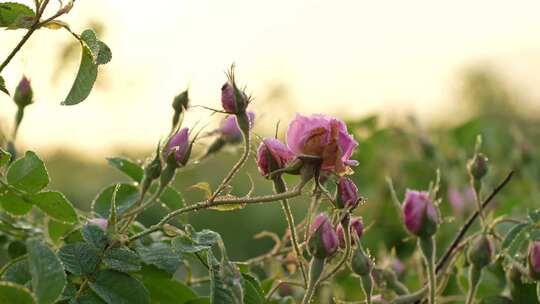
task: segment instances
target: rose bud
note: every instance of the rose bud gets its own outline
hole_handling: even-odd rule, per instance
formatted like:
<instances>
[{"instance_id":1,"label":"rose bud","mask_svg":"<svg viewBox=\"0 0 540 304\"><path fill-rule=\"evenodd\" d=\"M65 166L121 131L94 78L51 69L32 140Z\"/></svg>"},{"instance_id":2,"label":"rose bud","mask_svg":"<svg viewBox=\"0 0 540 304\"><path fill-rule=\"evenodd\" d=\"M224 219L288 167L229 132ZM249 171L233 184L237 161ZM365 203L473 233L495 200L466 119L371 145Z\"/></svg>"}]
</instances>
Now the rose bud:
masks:
<instances>
[{"instance_id":1,"label":"rose bud","mask_svg":"<svg viewBox=\"0 0 540 304\"><path fill-rule=\"evenodd\" d=\"M188 90L185 90L185 91L176 96L173 101L172 105L174 112L172 124L174 129L177 126L180 120L180 117L183 112L188 109L189 105L189 97Z\"/></svg>"},{"instance_id":2,"label":"rose bud","mask_svg":"<svg viewBox=\"0 0 540 304\"><path fill-rule=\"evenodd\" d=\"M337 205L341 208L354 209L357 205L359 200L358 189L354 182L350 178L346 177L340 177L339 179L337 191L336 200Z\"/></svg>"},{"instance_id":3,"label":"rose bud","mask_svg":"<svg viewBox=\"0 0 540 304\"><path fill-rule=\"evenodd\" d=\"M222 137L226 142L233 143L239 142L242 138L242 134L237 122L237 117L234 115L230 115L223 121L218 131L222 136ZM255 117L255 113L250 111L251 112L247 112L247 116L249 121L250 128L252 128Z\"/></svg>"},{"instance_id":4,"label":"rose bud","mask_svg":"<svg viewBox=\"0 0 540 304\"><path fill-rule=\"evenodd\" d=\"M31 86L30 81L26 76L23 76L18 85L15 92L13 99L16 104L19 108L23 108L29 105L33 102L33 91Z\"/></svg>"},{"instance_id":5,"label":"rose bud","mask_svg":"<svg viewBox=\"0 0 540 304\"><path fill-rule=\"evenodd\" d=\"M467 166L468 168L469 173L476 181L480 180L487 174L488 170L488 158L481 153L476 153L473 158L469 161Z\"/></svg>"},{"instance_id":6,"label":"rose bud","mask_svg":"<svg viewBox=\"0 0 540 304\"><path fill-rule=\"evenodd\" d=\"M332 255L336 252L338 245L338 237L330 220L326 214L320 213L314 220L310 228L310 236L308 242L308 249L311 255L319 259L323 259L328 257Z\"/></svg>"},{"instance_id":7,"label":"rose bud","mask_svg":"<svg viewBox=\"0 0 540 304\"><path fill-rule=\"evenodd\" d=\"M338 119L328 116L320 114L316 114L308 117L306 116L297 115L289 125L286 136L287 140L287 144L293 153L297 156L307 156L320 158L322 163L320 169L327 171L332 171L338 174L343 174L351 171L349 167L357 165L357 161L349 160L358 144L354 139L352 135L348 133L347 128L344 122Z\"/></svg>"},{"instance_id":8,"label":"rose bud","mask_svg":"<svg viewBox=\"0 0 540 304\"><path fill-rule=\"evenodd\" d=\"M265 138L261 143L257 151L257 165L259 170L262 175L266 177L269 173L283 168L294 158L294 154L290 151L288 147L277 139L273 138Z\"/></svg>"},{"instance_id":9,"label":"rose bud","mask_svg":"<svg viewBox=\"0 0 540 304\"><path fill-rule=\"evenodd\" d=\"M360 239L363 234L364 228L364 226L363 221L361 217L355 217L357 218L352 218L350 224L350 230L351 234L355 232L356 236L351 235L351 244L353 245L355 244L355 240L356 238ZM344 232L343 228L341 224L339 224L336 230L338 237L339 241L339 245L341 248L345 248L345 239Z\"/></svg>"},{"instance_id":10,"label":"rose bud","mask_svg":"<svg viewBox=\"0 0 540 304\"><path fill-rule=\"evenodd\" d=\"M188 128L183 128L171 137L167 145L165 150L164 157L168 163L172 162L179 166L184 166L189 159L191 152L191 144L189 141L189 132Z\"/></svg>"},{"instance_id":11,"label":"rose bud","mask_svg":"<svg viewBox=\"0 0 540 304\"><path fill-rule=\"evenodd\" d=\"M362 246L358 246L353 255L351 259L351 268L354 273L361 276L369 275L372 271L374 266L373 262L368 254L363 250Z\"/></svg>"},{"instance_id":12,"label":"rose bud","mask_svg":"<svg viewBox=\"0 0 540 304\"><path fill-rule=\"evenodd\" d=\"M540 241L532 241L529 247L528 254L528 267L530 276L535 280L540 280Z\"/></svg>"},{"instance_id":13,"label":"rose bud","mask_svg":"<svg viewBox=\"0 0 540 304\"><path fill-rule=\"evenodd\" d=\"M243 112L246 108L249 102L249 98L243 91L239 90L233 80L230 80L222 86L221 91L221 101L223 109L228 113L235 114Z\"/></svg>"},{"instance_id":14,"label":"rose bud","mask_svg":"<svg viewBox=\"0 0 540 304\"><path fill-rule=\"evenodd\" d=\"M92 218L94 219L89 219L88 222L90 224L95 225L99 227L103 230L106 231L108 227L108 220L103 218Z\"/></svg>"},{"instance_id":15,"label":"rose bud","mask_svg":"<svg viewBox=\"0 0 540 304\"><path fill-rule=\"evenodd\" d=\"M407 190L403 207L403 216L407 230L412 234L422 238L431 236L436 232L438 223L438 215L434 205L427 192L410 190Z\"/></svg>"},{"instance_id":16,"label":"rose bud","mask_svg":"<svg viewBox=\"0 0 540 304\"><path fill-rule=\"evenodd\" d=\"M491 242L487 236L481 235L474 240L468 249L467 256L469 263L475 266L480 269L490 264L492 259L493 253L493 246Z\"/></svg>"}]
</instances>

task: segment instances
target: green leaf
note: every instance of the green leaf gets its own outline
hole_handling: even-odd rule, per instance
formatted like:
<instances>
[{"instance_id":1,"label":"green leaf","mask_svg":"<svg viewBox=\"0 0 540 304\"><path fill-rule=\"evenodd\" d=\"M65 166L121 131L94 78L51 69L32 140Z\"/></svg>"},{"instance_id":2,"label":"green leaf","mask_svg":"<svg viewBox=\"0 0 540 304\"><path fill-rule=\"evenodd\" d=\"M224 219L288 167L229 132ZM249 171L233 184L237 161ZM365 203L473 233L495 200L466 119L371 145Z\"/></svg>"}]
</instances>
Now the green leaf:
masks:
<instances>
[{"instance_id":1,"label":"green leaf","mask_svg":"<svg viewBox=\"0 0 540 304\"><path fill-rule=\"evenodd\" d=\"M49 237L54 243L58 243L61 239L63 237L69 232L73 230L74 226L73 224L68 224L54 220L55 219L48 219L47 226L47 230Z\"/></svg>"},{"instance_id":2,"label":"green leaf","mask_svg":"<svg viewBox=\"0 0 540 304\"><path fill-rule=\"evenodd\" d=\"M106 64L110 62L112 58L112 52L111 50L104 42L100 41L98 42L99 46L99 53L96 59L96 63L99 65L101 65Z\"/></svg>"},{"instance_id":3,"label":"green leaf","mask_svg":"<svg viewBox=\"0 0 540 304\"><path fill-rule=\"evenodd\" d=\"M199 298L192 300L188 301L184 304L211 304L210 299L207 297L201 297L203 298Z\"/></svg>"},{"instance_id":4,"label":"green leaf","mask_svg":"<svg viewBox=\"0 0 540 304\"><path fill-rule=\"evenodd\" d=\"M161 195L159 199L160 201L166 205L169 209L173 211L182 208L184 204L183 203L183 199L179 192L173 188L168 186L167 186Z\"/></svg>"},{"instance_id":5,"label":"green leaf","mask_svg":"<svg viewBox=\"0 0 540 304\"><path fill-rule=\"evenodd\" d=\"M517 224L511 228L507 234L506 235L502 243L501 244L501 250L504 250L508 248L519 234L531 224L525 223L520 223L522 224Z\"/></svg>"},{"instance_id":6,"label":"green leaf","mask_svg":"<svg viewBox=\"0 0 540 304\"><path fill-rule=\"evenodd\" d=\"M536 224L536 223L540 222L540 209L536 209L534 210L529 210L528 215L528 217L531 222Z\"/></svg>"},{"instance_id":7,"label":"green leaf","mask_svg":"<svg viewBox=\"0 0 540 304\"><path fill-rule=\"evenodd\" d=\"M133 185L129 184L120 184L116 196L117 214L120 215L133 205L137 201L139 197L139 191L137 187ZM111 202L113 193L116 185L111 185L106 188L96 197L92 203L92 210L99 215L104 218L109 218Z\"/></svg>"},{"instance_id":8,"label":"green leaf","mask_svg":"<svg viewBox=\"0 0 540 304\"><path fill-rule=\"evenodd\" d=\"M33 304L37 302L31 292L26 288L22 286L13 283L7 282L0 282L0 303L27 304Z\"/></svg>"},{"instance_id":9,"label":"green leaf","mask_svg":"<svg viewBox=\"0 0 540 304\"><path fill-rule=\"evenodd\" d=\"M81 43L82 48L82 52L81 61L77 75L74 82L68 95L65 99L61 104L64 105L75 105L85 100L89 95L97 78L97 66L94 62L94 58L92 52L89 47L85 43Z\"/></svg>"},{"instance_id":10,"label":"green leaf","mask_svg":"<svg viewBox=\"0 0 540 304\"><path fill-rule=\"evenodd\" d=\"M62 193L54 191L48 191L46 192L42 192L31 196L31 200L39 209L52 218L58 221L65 223L69 223L73 224L78 222L77 214L73 206Z\"/></svg>"},{"instance_id":11,"label":"green leaf","mask_svg":"<svg viewBox=\"0 0 540 304\"><path fill-rule=\"evenodd\" d=\"M77 275L85 275L93 273L96 269L100 261L100 256L99 258L100 251L94 247L85 243L79 242L77 243L69 244L64 246L59 250L58 255L60 259L64 265L65 269L70 272Z\"/></svg>"},{"instance_id":12,"label":"green leaf","mask_svg":"<svg viewBox=\"0 0 540 304\"><path fill-rule=\"evenodd\" d=\"M187 286L171 277L169 274L154 267L144 267L141 273L143 282L150 294L150 302L154 304L182 304L189 303L189 301L197 298L196 293Z\"/></svg>"},{"instance_id":13,"label":"green leaf","mask_svg":"<svg viewBox=\"0 0 540 304\"><path fill-rule=\"evenodd\" d=\"M141 261L138 255L134 252L126 248L113 248L105 251L104 259L103 260L106 265L112 269L124 272L132 272L137 271L141 269Z\"/></svg>"},{"instance_id":14,"label":"green leaf","mask_svg":"<svg viewBox=\"0 0 540 304\"><path fill-rule=\"evenodd\" d=\"M149 304L149 293L143 284L128 274L112 270L101 270L96 276L95 280L89 283L90 288L102 299L109 304Z\"/></svg>"},{"instance_id":15,"label":"green leaf","mask_svg":"<svg viewBox=\"0 0 540 304\"><path fill-rule=\"evenodd\" d=\"M217 243L221 238L221 237L218 233L208 229L204 229L199 232L195 232L192 236L192 238L196 243L200 245L211 246Z\"/></svg>"},{"instance_id":16,"label":"green leaf","mask_svg":"<svg viewBox=\"0 0 540 304\"><path fill-rule=\"evenodd\" d=\"M5 211L12 215L17 216L21 216L27 214L31 210L33 206L30 201L25 199L25 198L20 196L11 190L6 189L0 192L0 204Z\"/></svg>"},{"instance_id":17,"label":"green leaf","mask_svg":"<svg viewBox=\"0 0 540 304\"><path fill-rule=\"evenodd\" d=\"M35 13L32 9L25 5L19 3L7 2L5 3L0 3L0 27L16 28L21 27L28 27L29 21L31 22L35 17Z\"/></svg>"},{"instance_id":18,"label":"green leaf","mask_svg":"<svg viewBox=\"0 0 540 304\"><path fill-rule=\"evenodd\" d=\"M46 169L43 163L35 153L31 151L27 151L25 156L12 163L7 173L7 179L8 183L18 189L31 193L37 193L49 184L49 177Z\"/></svg>"},{"instance_id":19,"label":"green leaf","mask_svg":"<svg viewBox=\"0 0 540 304\"><path fill-rule=\"evenodd\" d=\"M105 248L108 242L108 239L104 231L99 226L91 224L83 226L81 230L82 238L83 236L84 241L93 246L97 249L102 250Z\"/></svg>"},{"instance_id":20,"label":"green leaf","mask_svg":"<svg viewBox=\"0 0 540 304\"><path fill-rule=\"evenodd\" d=\"M9 96L10 94L7 88L6 87L4 78L1 75L0 78L0 91L3 92Z\"/></svg>"},{"instance_id":21,"label":"green leaf","mask_svg":"<svg viewBox=\"0 0 540 304\"><path fill-rule=\"evenodd\" d=\"M41 241L36 239L30 239L26 241L28 253L28 258L29 268L32 279L32 289L36 296L39 304L45 304L54 303L58 299L62 292L66 283L66 279L64 269L59 259L50 248Z\"/></svg>"},{"instance_id":22,"label":"green leaf","mask_svg":"<svg viewBox=\"0 0 540 304\"><path fill-rule=\"evenodd\" d=\"M144 172L143 168L134 162L126 158L118 157L113 157L111 158L107 158L108 163L113 167L119 170L135 181L139 182L143 179Z\"/></svg>"},{"instance_id":23,"label":"green leaf","mask_svg":"<svg viewBox=\"0 0 540 304\"><path fill-rule=\"evenodd\" d=\"M16 262L9 266L6 270L2 277L2 280L18 284L24 286L31 281L31 275L29 271L28 261L25 259Z\"/></svg>"},{"instance_id":24,"label":"green leaf","mask_svg":"<svg viewBox=\"0 0 540 304\"><path fill-rule=\"evenodd\" d=\"M243 303L243 298L241 286L241 277L235 277L226 267L229 265L223 265L219 263L213 255L211 251L207 251L207 261L210 268L210 277L211 281L210 288L210 298L212 304L238 304ZM224 262L227 264L230 262L226 261Z\"/></svg>"},{"instance_id":25,"label":"green leaf","mask_svg":"<svg viewBox=\"0 0 540 304\"><path fill-rule=\"evenodd\" d=\"M10 259L14 259L21 256L26 254L27 252L26 246L24 242L20 240L15 240L11 242L10 242L7 249L7 252Z\"/></svg>"},{"instance_id":26,"label":"green leaf","mask_svg":"<svg viewBox=\"0 0 540 304\"><path fill-rule=\"evenodd\" d=\"M180 253L176 253L169 244L160 242L158 243L154 243L149 246L143 246L141 245L136 247L137 252L145 264L156 266L158 268L167 271L170 275L174 274L181 264L182 259Z\"/></svg>"},{"instance_id":27,"label":"green leaf","mask_svg":"<svg viewBox=\"0 0 540 304\"><path fill-rule=\"evenodd\" d=\"M254 277L247 273L243 273L242 276L244 280L244 293L245 291L244 302L246 304L265 304L265 296L259 281Z\"/></svg>"},{"instance_id":28,"label":"green leaf","mask_svg":"<svg viewBox=\"0 0 540 304\"><path fill-rule=\"evenodd\" d=\"M102 300L96 293L91 290L88 290L82 294L79 298L80 299L70 301L69 304L108 304Z\"/></svg>"},{"instance_id":29,"label":"green leaf","mask_svg":"<svg viewBox=\"0 0 540 304\"><path fill-rule=\"evenodd\" d=\"M208 250L211 246L204 245L200 245L196 243L191 239L185 236L177 236L172 240L172 244L175 250L180 253L194 253L199 252L204 250Z\"/></svg>"},{"instance_id":30,"label":"green leaf","mask_svg":"<svg viewBox=\"0 0 540 304\"><path fill-rule=\"evenodd\" d=\"M94 31L90 29L84 31L81 35L81 39L88 46L92 53L94 61L97 65L105 64L109 62L112 58L112 53L109 47L103 42L97 39L96 35Z\"/></svg>"},{"instance_id":31,"label":"green leaf","mask_svg":"<svg viewBox=\"0 0 540 304\"><path fill-rule=\"evenodd\" d=\"M11 159L11 154L0 147L0 167L2 167L5 165L9 164L9 163ZM3 81L0 76L0 89L1 91L2 81Z\"/></svg>"}]
</instances>

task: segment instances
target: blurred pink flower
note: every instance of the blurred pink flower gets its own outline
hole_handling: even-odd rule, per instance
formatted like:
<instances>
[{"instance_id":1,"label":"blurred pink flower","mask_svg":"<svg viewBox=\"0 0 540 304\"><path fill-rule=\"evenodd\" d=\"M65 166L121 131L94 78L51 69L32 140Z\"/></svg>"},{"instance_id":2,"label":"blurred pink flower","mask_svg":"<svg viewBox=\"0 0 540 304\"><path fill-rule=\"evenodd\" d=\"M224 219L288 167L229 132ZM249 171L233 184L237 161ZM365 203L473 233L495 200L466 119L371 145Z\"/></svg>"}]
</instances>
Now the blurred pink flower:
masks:
<instances>
[{"instance_id":1,"label":"blurred pink flower","mask_svg":"<svg viewBox=\"0 0 540 304\"><path fill-rule=\"evenodd\" d=\"M235 115L230 115L225 118L222 122L219 131L226 140L232 142L239 141L242 137L241 131L238 126L237 119ZM250 111L251 112L247 112L248 120L249 118L250 128L252 128L255 117L255 113Z\"/></svg>"}]
</instances>

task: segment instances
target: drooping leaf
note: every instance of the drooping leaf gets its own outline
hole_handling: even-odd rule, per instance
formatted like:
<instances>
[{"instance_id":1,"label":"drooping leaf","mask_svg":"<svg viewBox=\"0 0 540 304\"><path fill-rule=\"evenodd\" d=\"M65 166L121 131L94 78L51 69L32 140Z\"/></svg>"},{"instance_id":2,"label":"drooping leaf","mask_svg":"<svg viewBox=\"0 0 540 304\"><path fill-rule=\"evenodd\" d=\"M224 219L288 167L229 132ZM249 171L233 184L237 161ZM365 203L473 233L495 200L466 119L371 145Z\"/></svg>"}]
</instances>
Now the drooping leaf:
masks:
<instances>
[{"instance_id":1,"label":"drooping leaf","mask_svg":"<svg viewBox=\"0 0 540 304\"><path fill-rule=\"evenodd\" d=\"M184 304L189 302L189 301L197 298L196 293L187 286L171 277L168 273L151 266L149 267L144 267L141 273L143 282L150 294L150 303L157 304Z\"/></svg>"},{"instance_id":2,"label":"drooping leaf","mask_svg":"<svg viewBox=\"0 0 540 304\"><path fill-rule=\"evenodd\" d=\"M3 77L1 75L0 77L0 91L8 95L9 96L10 94L7 88L6 87L5 81Z\"/></svg>"},{"instance_id":3,"label":"drooping leaf","mask_svg":"<svg viewBox=\"0 0 540 304\"><path fill-rule=\"evenodd\" d=\"M143 168L134 162L126 158L120 157L110 157L112 158L107 158L108 164L117 169L125 174L136 182L140 182L143 178L144 172Z\"/></svg>"},{"instance_id":4,"label":"drooping leaf","mask_svg":"<svg viewBox=\"0 0 540 304\"><path fill-rule=\"evenodd\" d=\"M104 42L100 41L98 42L100 51L96 59L96 63L99 65L106 64L111 61L112 57L112 52L110 49Z\"/></svg>"},{"instance_id":5,"label":"drooping leaf","mask_svg":"<svg viewBox=\"0 0 540 304\"><path fill-rule=\"evenodd\" d=\"M116 194L117 215L121 215L138 200L139 196L139 191L137 187L133 185L129 184L120 184ZM111 185L106 188L99 193L92 203L92 210L99 215L104 218L108 218L110 214L110 210L111 202L114 190L117 185Z\"/></svg>"},{"instance_id":6,"label":"drooping leaf","mask_svg":"<svg viewBox=\"0 0 540 304\"><path fill-rule=\"evenodd\" d=\"M97 78L97 66L94 61L94 58L92 52L89 47L85 44L81 42L82 49L82 53L81 60L78 72L70 91L65 99L61 104L64 105L75 105L85 100L89 95Z\"/></svg>"},{"instance_id":7,"label":"drooping leaf","mask_svg":"<svg viewBox=\"0 0 540 304\"><path fill-rule=\"evenodd\" d=\"M84 241L99 250L103 250L107 245L108 239L104 231L99 226L91 224L83 226L81 230L82 238L83 236Z\"/></svg>"},{"instance_id":8,"label":"drooping leaf","mask_svg":"<svg viewBox=\"0 0 540 304\"><path fill-rule=\"evenodd\" d=\"M99 263L100 259L99 255L100 251L96 248L86 243L78 242L79 243L68 244L59 249L58 255L60 259L64 265L66 270L74 274L79 275L85 275L93 273L96 269Z\"/></svg>"},{"instance_id":9,"label":"drooping leaf","mask_svg":"<svg viewBox=\"0 0 540 304\"><path fill-rule=\"evenodd\" d=\"M31 210L33 206L31 202L23 197L8 189L4 189L3 191L0 191L0 204L5 211L12 215L17 216L21 216L27 214Z\"/></svg>"},{"instance_id":10,"label":"drooping leaf","mask_svg":"<svg viewBox=\"0 0 540 304\"><path fill-rule=\"evenodd\" d=\"M89 283L90 288L104 301L109 304L149 304L149 294L145 286L139 281L128 274L113 270L108 269L99 271L94 281Z\"/></svg>"},{"instance_id":11,"label":"drooping leaf","mask_svg":"<svg viewBox=\"0 0 540 304\"><path fill-rule=\"evenodd\" d=\"M164 270L170 274L174 274L181 264L182 260L181 254L174 251L170 245L165 243L160 242L158 243L154 243L148 246L143 246L141 245L136 247L137 252L145 264L156 266L158 268Z\"/></svg>"},{"instance_id":12,"label":"drooping leaf","mask_svg":"<svg viewBox=\"0 0 540 304\"><path fill-rule=\"evenodd\" d=\"M2 167L8 164L10 164L9 163L11 159L11 154L0 147L0 167ZM2 81L3 81L0 76L0 89L1 91Z\"/></svg>"},{"instance_id":13,"label":"drooping leaf","mask_svg":"<svg viewBox=\"0 0 540 304\"><path fill-rule=\"evenodd\" d=\"M28 261L29 269L32 279L32 289L36 296L39 304L45 304L54 303L60 296L66 283L66 279L64 269L59 259L47 245L41 241L36 239L30 239L26 241L28 253Z\"/></svg>"},{"instance_id":14,"label":"drooping leaf","mask_svg":"<svg viewBox=\"0 0 540 304\"><path fill-rule=\"evenodd\" d=\"M29 7L23 4L11 2L6 2L4 3L0 3L0 27L16 28L23 27L27 27L34 18L36 13Z\"/></svg>"},{"instance_id":15,"label":"drooping leaf","mask_svg":"<svg viewBox=\"0 0 540 304\"><path fill-rule=\"evenodd\" d=\"M49 177L44 164L35 153L31 151L27 151L24 157L21 158L12 163L7 172L7 179L8 183L18 189L31 193L36 193L49 184Z\"/></svg>"},{"instance_id":16,"label":"drooping leaf","mask_svg":"<svg viewBox=\"0 0 540 304\"><path fill-rule=\"evenodd\" d=\"M65 223L69 223L73 224L78 222L77 214L73 206L62 193L54 191L48 191L46 192L42 192L31 196L31 200L39 209L52 218L58 221Z\"/></svg>"},{"instance_id":17,"label":"drooping leaf","mask_svg":"<svg viewBox=\"0 0 540 304\"><path fill-rule=\"evenodd\" d=\"M9 304L7 303L26 304L32 304L36 303L36 300L32 293L26 288L17 284L12 283L8 282L0 282L0 303L4 303Z\"/></svg>"},{"instance_id":18,"label":"drooping leaf","mask_svg":"<svg viewBox=\"0 0 540 304\"><path fill-rule=\"evenodd\" d=\"M131 250L126 248L112 248L105 251L103 262L110 268L118 271L127 272L132 272L137 271L141 269L141 260L137 254Z\"/></svg>"}]
</instances>

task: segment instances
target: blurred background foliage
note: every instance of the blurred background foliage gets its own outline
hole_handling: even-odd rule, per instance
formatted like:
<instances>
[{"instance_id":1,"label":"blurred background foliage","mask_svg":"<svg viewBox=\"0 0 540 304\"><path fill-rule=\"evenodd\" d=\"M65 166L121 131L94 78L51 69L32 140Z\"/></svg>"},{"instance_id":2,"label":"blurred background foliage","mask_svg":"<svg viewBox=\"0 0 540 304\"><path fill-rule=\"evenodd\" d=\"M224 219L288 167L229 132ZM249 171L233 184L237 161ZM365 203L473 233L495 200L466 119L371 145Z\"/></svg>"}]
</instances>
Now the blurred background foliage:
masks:
<instances>
[{"instance_id":1,"label":"blurred background foliage","mask_svg":"<svg viewBox=\"0 0 540 304\"><path fill-rule=\"evenodd\" d=\"M429 182L435 179L437 169L441 172L442 202L440 206L444 220L438 238L442 249L446 246L470 212L474 209L474 202L466 195L468 184L466 161L472 155L476 136L481 133L483 140L482 151L489 157L490 168L482 194L487 195L512 170L516 171L512 181L496 198L490 209L494 216L505 214L523 216L526 210L536 205L539 198L539 180L538 145L540 141L540 127L537 116L520 111L521 98L489 68L481 66L469 69L464 75L455 101L463 111L448 114L448 119L425 127L412 116L390 120L376 114L348 121L349 130L355 135L360 144L353 158L361 162L352 176L367 202L356 210L370 228L363 238L365 247L370 248L379 263L388 263L394 256L405 261L413 261L415 244L413 239L408 238L391 200L386 178L390 176L401 199L406 188L427 189ZM254 235L262 231L271 231L283 235L286 225L279 203L252 206L232 212L201 211L180 219L192 223L197 229L208 228L219 232L223 237L232 260L242 260L267 252L274 245L269 238L254 239ZM93 199L101 189L120 180L129 181L104 161L96 161L65 151L59 151L45 159L52 181L51 188L60 190L81 209L88 210ZM234 148L182 169L176 177L175 186L182 194L186 204L202 199L204 192L189 187L204 180L214 188L239 155L239 149ZM233 193L244 194L251 189L251 179L255 185L255 194L272 193L272 184L259 176L252 153L251 160L233 182ZM494 265L480 288L480 295L497 295L504 286L504 272L499 265ZM339 279L344 288L349 288L348 300L360 298L357 282L342 275ZM291 200L297 219L302 219L309 200L308 196ZM139 150L118 151L118 155L141 160L150 155L153 148ZM166 212L157 207L148 211L141 221L147 225L155 222ZM464 207L454 206L448 200L449 191L461 191ZM405 280L411 287L418 287L420 283L407 276ZM405 264L406 271L414 271L419 264ZM534 287L524 285L522 293L534 292ZM259 108L264 116L274 109ZM450 284L456 288L461 283L457 279ZM295 185L295 178L288 178L289 185ZM275 94L281 95L285 89L280 87ZM200 145L196 155L206 148Z\"/></svg>"}]
</instances>

